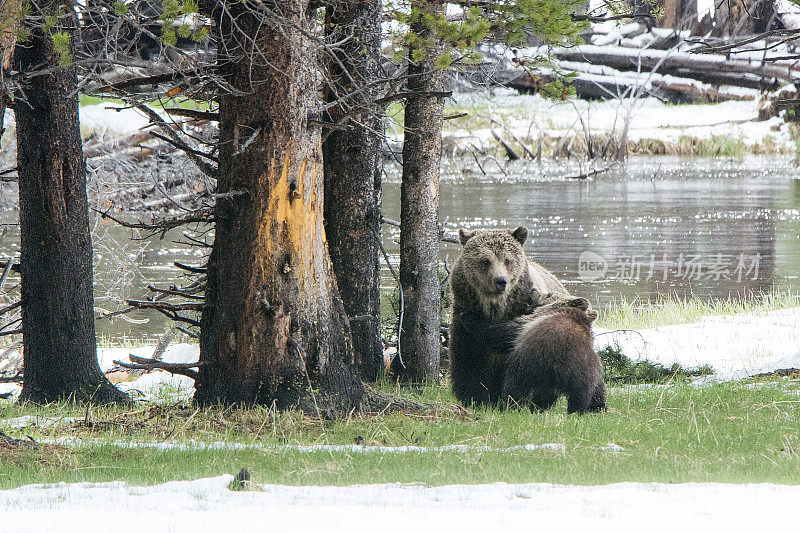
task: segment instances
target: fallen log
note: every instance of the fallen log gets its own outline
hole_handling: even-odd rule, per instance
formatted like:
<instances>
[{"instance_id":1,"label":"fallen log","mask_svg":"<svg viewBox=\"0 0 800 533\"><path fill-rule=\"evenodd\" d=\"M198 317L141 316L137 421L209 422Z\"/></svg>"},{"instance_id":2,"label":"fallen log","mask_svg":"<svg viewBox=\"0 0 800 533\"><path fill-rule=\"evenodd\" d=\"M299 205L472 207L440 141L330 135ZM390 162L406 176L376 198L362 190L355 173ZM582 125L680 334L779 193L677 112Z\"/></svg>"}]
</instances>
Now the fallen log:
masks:
<instances>
[{"instance_id":1,"label":"fallen log","mask_svg":"<svg viewBox=\"0 0 800 533\"><path fill-rule=\"evenodd\" d=\"M707 80L725 77L725 84L734 85L735 78L725 76L726 74L755 75L766 81L793 82L800 77L800 73L796 68L753 59L729 59L724 56L715 54L701 54L667 50L639 50L613 46L582 45L570 48L558 48L550 50L550 56L559 60L604 65L623 71L651 71L655 69L660 73L678 75L684 77L704 76ZM543 55L546 50L539 50Z\"/></svg>"},{"instance_id":2,"label":"fallen log","mask_svg":"<svg viewBox=\"0 0 800 533\"><path fill-rule=\"evenodd\" d=\"M205 362L183 363L172 363L166 362L153 358L144 358L129 354L130 362L118 360L113 361L117 366L125 369L143 371L150 371L158 369L165 370L171 373L186 376L196 380L198 373L195 368L205 365Z\"/></svg>"},{"instance_id":3,"label":"fallen log","mask_svg":"<svg viewBox=\"0 0 800 533\"><path fill-rule=\"evenodd\" d=\"M122 138L109 140L86 146L83 151L85 159L90 159L104 155L111 154L123 149L138 145L153 138L149 132L142 132L140 131Z\"/></svg>"},{"instance_id":4,"label":"fallen log","mask_svg":"<svg viewBox=\"0 0 800 533\"><path fill-rule=\"evenodd\" d=\"M623 72L607 66L567 61L559 61L555 63L560 69L575 72L576 76L568 82L575 90L578 97L585 99L606 99L638 96L643 94L673 103L697 103L755 99L756 94L747 95L723 89L692 79L654 73ZM536 92L542 87L542 80L531 76L526 73L506 85L522 92Z\"/></svg>"},{"instance_id":5,"label":"fallen log","mask_svg":"<svg viewBox=\"0 0 800 533\"><path fill-rule=\"evenodd\" d=\"M178 203L188 200L190 200L199 196L196 192L190 192L188 193L183 193L156 199L154 200L140 201L135 204L138 209L145 210L149 210L166 208L171 206L178 207L183 207Z\"/></svg>"},{"instance_id":6,"label":"fallen log","mask_svg":"<svg viewBox=\"0 0 800 533\"><path fill-rule=\"evenodd\" d=\"M628 72L620 71L604 65L595 65L566 61L557 61L556 65L560 68L578 73L578 79L582 81L594 81L587 78L583 72L612 78L603 80L607 86L618 87L618 94L624 94L622 90L626 87L631 88L642 88L648 93L674 103L691 103L714 102L733 100L754 100L758 93L747 94L743 91L734 91L698 80L690 78L650 72Z\"/></svg>"},{"instance_id":7,"label":"fallen log","mask_svg":"<svg viewBox=\"0 0 800 533\"><path fill-rule=\"evenodd\" d=\"M596 45L601 46L609 45L617 42L624 38L633 38L647 33L647 28L645 25L638 22L633 22L618 27L611 31L605 34L596 34L591 37L591 42Z\"/></svg>"}]
</instances>

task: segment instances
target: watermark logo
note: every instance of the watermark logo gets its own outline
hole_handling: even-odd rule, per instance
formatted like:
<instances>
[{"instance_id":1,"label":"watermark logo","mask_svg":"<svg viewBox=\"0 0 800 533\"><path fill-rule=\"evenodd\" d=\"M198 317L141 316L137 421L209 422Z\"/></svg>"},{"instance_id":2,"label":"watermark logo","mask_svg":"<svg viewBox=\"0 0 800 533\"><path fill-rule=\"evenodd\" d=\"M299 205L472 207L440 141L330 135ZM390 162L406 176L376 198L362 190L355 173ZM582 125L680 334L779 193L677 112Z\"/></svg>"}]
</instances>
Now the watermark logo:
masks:
<instances>
[{"instance_id":1,"label":"watermark logo","mask_svg":"<svg viewBox=\"0 0 800 533\"><path fill-rule=\"evenodd\" d=\"M585 282L594 281L603 278L608 270L608 263L605 258L594 252L590 251L583 251L579 257L579 279Z\"/></svg>"},{"instance_id":2,"label":"watermark logo","mask_svg":"<svg viewBox=\"0 0 800 533\"><path fill-rule=\"evenodd\" d=\"M713 281L728 280L738 282L749 280L758 280L762 257L760 253L752 254L720 254L692 255L680 254L674 257L652 254L648 256L626 255L609 260L592 251L583 251L579 257L579 279L585 282L607 279L631 283L643 280L648 281L655 279L664 282L669 279L691 281Z\"/></svg>"}]
</instances>

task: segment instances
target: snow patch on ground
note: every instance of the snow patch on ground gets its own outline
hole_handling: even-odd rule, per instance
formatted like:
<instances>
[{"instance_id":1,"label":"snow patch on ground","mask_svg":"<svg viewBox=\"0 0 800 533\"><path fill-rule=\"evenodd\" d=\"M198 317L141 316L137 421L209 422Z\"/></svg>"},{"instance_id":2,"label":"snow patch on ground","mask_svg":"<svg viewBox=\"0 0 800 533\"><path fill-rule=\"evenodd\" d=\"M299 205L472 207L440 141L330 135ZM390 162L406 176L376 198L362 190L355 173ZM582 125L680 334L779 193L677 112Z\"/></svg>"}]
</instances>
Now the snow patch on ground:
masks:
<instances>
[{"instance_id":1,"label":"snow patch on ground","mask_svg":"<svg viewBox=\"0 0 800 533\"><path fill-rule=\"evenodd\" d=\"M142 375L134 380L119 382L116 386L136 399L159 399L175 401L191 398L194 393L194 380L186 376L174 375L162 370L158 370ZM115 367L114 361L130 362L129 354L140 357L151 358L156 347L152 345L144 345L133 349L125 348L98 348L98 360L101 368L105 373ZM199 361L199 345L181 343L169 346L164 352L161 358L163 362L178 363L187 363Z\"/></svg>"},{"instance_id":2,"label":"snow patch on ground","mask_svg":"<svg viewBox=\"0 0 800 533\"><path fill-rule=\"evenodd\" d=\"M129 135L148 126L150 122L149 118L143 113L135 109L127 107L120 103L113 103L107 102L94 105L80 106L80 124L83 131L90 131L96 133L102 140L109 140ZM161 115L165 115L162 110L154 108L152 109Z\"/></svg>"},{"instance_id":3,"label":"snow patch on ground","mask_svg":"<svg viewBox=\"0 0 800 533\"><path fill-rule=\"evenodd\" d=\"M764 484L685 483L681 484L623 483L595 486L576 486L539 483L429 486L418 484L379 484L344 486L311 486L257 485L253 491L230 491L231 474L212 478L170 482L146 488L122 482L36 484L0 492L0 531L77 532L106 532L177 531L206 532L251 530L254 524L268 524L271 531L350 531L372 528L385 532L459 531L464 532L553 530L560 531L626 532L723 531L730 532L797 531L796 501L800 500L800 487Z\"/></svg>"},{"instance_id":4,"label":"snow patch on ground","mask_svg":"<svg viewBox=\"0 0 800 533\"><path fill-rule=\"evenodd\" d=\"M691 368L709 364L715 369L714 379L728 381L781 369L800 368L800 308L793 308L741 315L730 315L703 317L698 322L631 331L608 332L599 328L595 329L595 343L598 350L608 345L620 347L622 353L635 360L648 360L668 366L675 363Z\"/></svg>"},{"instance_id":5,"label":"snow patch on ground","mask_svg":"<svg viewBox=\"0 0 800 533\"><path fill-rule=\"evenodd\" d=\"M189 377L171 374L165 371L157 370L126 381L116 383L117 387L130 395L135 399L174 401L190 399L194 393L194 381ZM116 366L115 361L130 362L130 354L147 358L152 357L156 345L144 345L133 348L108 348L98 347L98 361L102 372L108 372ZM194 344L186 344L182 343L169 346L165 351L161 359L166 362L179 363L195 362L199 360L199 346ZM0 394L10 393L12 400L18 396L21 390L21 385L14 383L0 383Z\"/></svg>"},{"instance_id":6,"label":"snow patch on ground","mask_svg":"<svg viewBox=\"0 0 800 533\"><path fill-rule=\"evenodd\" d=\"M452 452L458 453L477 452L512 453L520 452L549 451L561 453L567 452L565 445L560 443L528 444L502 448L497 448L480 445L451 445L426 447L414 446L333 445L325 444L301 445L297 444L275 445L267 445L259 443L223 442L218 441L206 442L192 440L180 441L147 442L135 441L117 441L98 439L83 439L75 437L58 437L51 439L44 438L36 441L42 443L69 446L111 446L130 449L154 449L162 451L246 450L256 449L274 453L289 452L310 453L379 454L398 454L415 453L420 454ZM601 451L614 452L621 452L625 449L613 442L596 448ZM9 427L20 427L19 420L25 417L20 417L0 422L0 427L7 423Z\"/></svg>"}]
</instances>

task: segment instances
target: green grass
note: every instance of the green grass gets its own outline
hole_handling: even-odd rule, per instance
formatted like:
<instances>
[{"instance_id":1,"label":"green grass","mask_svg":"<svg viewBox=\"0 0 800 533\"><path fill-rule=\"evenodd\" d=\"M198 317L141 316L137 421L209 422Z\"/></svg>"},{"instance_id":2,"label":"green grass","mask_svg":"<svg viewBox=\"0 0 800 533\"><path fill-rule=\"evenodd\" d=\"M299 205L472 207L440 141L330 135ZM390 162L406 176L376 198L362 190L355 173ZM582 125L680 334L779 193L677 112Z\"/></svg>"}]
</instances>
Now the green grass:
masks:
<instances>
[{"instance_id":1,"label":"green grass","mask_svg":"<svg viewBox=\"0 0 800 533\"><path fill-rule=\"evenodd\" d=\"M707 139L702 139L686 136L679 137L676 144L678 154L688 156L711 157L742 157L749 151L747 145L742 139L721 135L713 135Z\"/></svg>"},{"instance_id":2,"label":"green grass","mask_svg":"<svg viewBox=\"0 0 800 533\"><path fill-rule=\"evenodd\" d=\"M123 100L106 97L98 97L90 95L82 94L79 97L79 106L83 106L94 105L103 103L114 104L124 104Z\"/></svg>"},{"instance_id":3,"label":"green grass","mask_svg":"<svg viewBox=\"0 0 800 533\"><path fill-rule=\"evenodd\" d=\"M582 416L566 415L564 400L549 412L480 410L468 412L452 407L453 400L445 386L428 386L417 392L426 399L441 402L441 409L429 415L396 414L356 416L337 422L315 420L296 413L275 413L266 409L198 409L189 405L145 405L130 409L91 408L88 423L68 423L42 429L6 430L11 436L26 434L38 439L68 436L93 440L93 445L25 451L0 450L0 489L36 482L125 480L140 485L238 472L246 466L256 483L345 485L354 483L417 482L433 484L497 482L541 482L595 484L628 481L653 482L686 482L691 481L800 483L800 443L799 428L800 382L791 378L706 385L672 384L609 388L609 412ZM284 444L354 444L397 446L408 445L430 447L460 444L486 446L491 449L392 454L318 451L307 453L280 446ZM110 443L131 440L143 442L184 441L188 439L264 445L256 449L192 450L125 449ZM0 419L27 414L86 417L86 409L64 405L41 407L8 405L0 408ZM528 451L500 451L513 445L559 443L564 449ZM621 452L607 450L609 442L624 448Z\"/></svg>"},{"instance_id":4,"label":"green grass","mask_svg":"<svg viewBox=\"0 0 800 533\"><path fill-rule=\"evenodd\" d=\"M758 293L748 297L732 297L724 299L707 300L696 297L682 298L675 296L662 297L656 300L630 300L620 299L614 300L600 312L596 325L608 329L642 329L697 321L704 316L731 315L736 314L766 312L770 310L796 307L800 306L800 294L793 291L781 291L775 290L771 292Z\"/></svg>"},{"instance_id":5,"label":"green grass","mask_svg":"<svg viewBox=\"0 0 800 533\"><path fill-rule=\"evenodd\" d=\"M167 107L168 108L175 107L185 109L209 111L209 106L208 102L202 102L178 96L171 98L165 98L161 100L156 100L145 102L148 105L157 108ZM104 103L109 104L118 104L122 106L126 105L124 100L106 97L100 97L89 95L79 95L79 105L84 106L100 104Z\"/></svg>"}]
</instances>

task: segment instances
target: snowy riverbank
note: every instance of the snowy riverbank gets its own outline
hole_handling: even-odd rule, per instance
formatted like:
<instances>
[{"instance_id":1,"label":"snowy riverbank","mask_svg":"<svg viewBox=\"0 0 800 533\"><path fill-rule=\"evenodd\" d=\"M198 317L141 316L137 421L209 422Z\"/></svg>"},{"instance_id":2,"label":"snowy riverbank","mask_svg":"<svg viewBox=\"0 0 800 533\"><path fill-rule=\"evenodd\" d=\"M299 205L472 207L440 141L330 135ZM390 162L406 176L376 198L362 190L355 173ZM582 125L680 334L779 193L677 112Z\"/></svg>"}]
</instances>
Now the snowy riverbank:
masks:
<instances>
[{"instance_id":1,"label":"snowy riverbank","mask_svg":"<svg viewBox=\"0 0 800 533\"><path fill-rule=\"evenodd\" d=\"M697 322L637 330L609 331L595 328L597 350L609 345L620 347L622 353L635 360L648 360L668 366L675 362L684 367L692 368L707 364L715 369L715 374L704 379L727 381L783 369L800 368L800 330L796 327L800 320L800 307L745 314L702 317ZM183 376L174 376L159 370L120 382L116 385L139 399L189 399L194 393L193 379ZM146 345L135 348L98 348L98 357L101 368L107 372L115 366L114 360L129 361L129 354L150 358L155 347ZM199 346L191 344L174 344L165 351L162 361L179 363L196 362L199 357ZM21 388L15 384L0 384L0 393L11 392L14 398Z\"/></svg>"},{"instance_id":2,"label":"snowy riverbank","mask_svg":"<svg viewBox=\"0 0 800 533\"><path fill-rule=\"evenodd\" d=\"M468 113L470 117L446 122L443 134L446 146L475 146L484 150L498 145L492 130L517 151L521 147L515 140L530 142L529 148L540 139L574 139L571 143L575 144L588 137L602 145L604 140L625 138L628 143L643 145L638 147L629 144L630 155L689 155L669 148L683 139L704 141L725 139L729 142L741 143L747 150L759 153L786 153L795 150L789 126L780 116L758 121L759 104L757 100L685 105L674 105L661 102L654 98L596 101L574 100L555 102L536 95L518 95L516 91L497 89L490 98L484 93L455 94L452 110ZM399 142L402 137L401 132L390 129L390 137Z\"/></svg>"}]
</instances>

